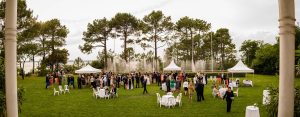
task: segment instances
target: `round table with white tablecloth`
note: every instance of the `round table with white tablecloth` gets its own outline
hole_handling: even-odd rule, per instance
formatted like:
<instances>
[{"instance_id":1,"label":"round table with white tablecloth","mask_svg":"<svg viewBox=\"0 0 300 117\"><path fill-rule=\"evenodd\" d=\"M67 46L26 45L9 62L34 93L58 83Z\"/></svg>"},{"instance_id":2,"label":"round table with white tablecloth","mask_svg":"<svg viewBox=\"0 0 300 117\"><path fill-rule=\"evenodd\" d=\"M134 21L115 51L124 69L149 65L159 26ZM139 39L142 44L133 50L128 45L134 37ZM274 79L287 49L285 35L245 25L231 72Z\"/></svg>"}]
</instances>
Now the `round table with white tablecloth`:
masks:
<instances>
[{"instance_id":1,"label":"round table with white tablecloth","mask_svg":"<svg viewBox=\"0 0 300 117\"><path fill-rule=\"evenodd\" d=\"M247 106L246 109L246 113L245 117L260 117L259 108L254 106Z\"/></svg>"},{"instance_id":2,"label":"round table with white tablecloth","mask_svg":"<svg viewBox=\"0 0 300 117\"><path fill-rule=\"evenodd\" d=\"M266 105L270 103L270 96L269 93L270 95L270 90L263 90L263 105Z\"/></svg>"},{"instance_id":3,"label":"round table with white tablecloth","mask_svg":"<svg viewBox=\"0 0 300 117\"><path fill-rule=\"evenodd\" d=\"M161 87L162 85L162 89L163 91L167 91L167 88L166 83L162 83Z\"/></svg>"},{"instance_id":4,"label":"round table with white tablecloth","mask_svg":"<svg viewBox=\"0 0 300 117\"><path fill-rule=\"evenodd\" d=\"M169 98L174 98L175 99L173 95L163 95L161 101L161 105L168 106L169 106L168 101Z\"/></svg>"}]
</instances>

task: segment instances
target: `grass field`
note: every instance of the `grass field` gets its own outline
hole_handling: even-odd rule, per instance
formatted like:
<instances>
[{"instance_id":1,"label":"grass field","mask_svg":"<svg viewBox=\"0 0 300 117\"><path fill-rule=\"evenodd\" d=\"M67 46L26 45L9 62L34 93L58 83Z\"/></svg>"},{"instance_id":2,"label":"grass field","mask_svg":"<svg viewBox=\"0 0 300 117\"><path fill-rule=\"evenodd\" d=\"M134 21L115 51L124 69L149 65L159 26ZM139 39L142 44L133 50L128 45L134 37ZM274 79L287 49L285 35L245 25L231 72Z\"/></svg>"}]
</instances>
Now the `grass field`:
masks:
<instances>
[{"instance_id":1,"label":"grass field","mask_svg":"<svg viewBox=\"0 0 300 117\"><path fill-rule=\"evenodd\" d=\"M122 86L118 91L120 97L113 99L106 100L104 99L95 99L92 95L92 91L90 88L78 89L71 89L69 94L57 96L53 96L53 90L51 89L45 90L45 78L37 77L25 78L25 80L18 79L18 86L21 86L25 88L25 101L23 102L22 111L20 116L25 117L61 117L59 116L68 117L95 117L110 116L114 117L117 116L121 117L144 116L170 116L168 117L177 116L184 116L189 117L193 116L202 117L241 117L245 116L245 112L246 106L251 105L255 103L259 104L260 113L261 117L266 117L267 113L262 105L262 91L268 86L278 86L278 80L275 76L255 75L255 78L249 77L254 83L254 87L239 87L239 97L236 97L232 104L232 112L226 114L226 101L212 97L211 93L212 91L210 82L205 88L205 101L197 102L194 94L194 99L192 102L188 102L188 98L183 95L183 103L182 107L168 108L162 107L161 109L156 103L156 97L155 93L159 92L161 95L166 94L162 91L160 91L158 86L154 85L148 86L148 90L149 94L142 95L143 88L131 90L124 90ZM300 79L295 79L295 84L300 87Z\"/></svg>"}]
</instances>

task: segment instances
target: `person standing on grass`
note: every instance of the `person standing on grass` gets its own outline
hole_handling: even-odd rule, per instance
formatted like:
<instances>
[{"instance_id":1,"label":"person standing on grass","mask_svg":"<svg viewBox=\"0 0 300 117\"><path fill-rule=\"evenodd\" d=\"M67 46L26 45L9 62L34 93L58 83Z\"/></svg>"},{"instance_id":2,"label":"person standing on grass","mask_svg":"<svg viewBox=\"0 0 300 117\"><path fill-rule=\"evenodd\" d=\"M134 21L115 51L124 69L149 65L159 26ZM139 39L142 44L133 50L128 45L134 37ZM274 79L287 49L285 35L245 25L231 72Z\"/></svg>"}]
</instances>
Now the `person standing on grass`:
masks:
<instances>
[{"instance_id":1,"label":"person standing on grass","mask_svg":"<svg viewBox=\"0 0 300 117\"><path fill-rule=\"evenodd\" d=\"M188 88L189 100L191 103L192 99L195 89L194 85L190 80Z\"/></svg>"},{"instance_id":2,"label":"person standing on grass","mask_svg":"<svg viewBox=\"0 0 300 117\"><path fill-rule=\"evenodd\" d=\"M145 79L145 75L143 75L145 74L141 75L140 79L142 84L142 88L143 87L144 79ZM146 72L146 74L147 74L147 73Z\"/></svg>"},{"instance_id":3,"label":"person standing on grass","mask_svg":"<svg viewBox=\"0 0 300 117\"><path fill-rule=\"evenodd\" d=\"M132 89L132 75L129 75L128 80L128 85L129 83L128 89Z\"/></svg>"},{"instance_id":4,"label":"person standing on grass","mask_svg":"<svg viewBox=\"0 0 300 117\"><path fill-rule=\"evenodd\" d=\"M170 81L171 75L169 76L170 78L167 78L166 83L167 88L167 92L170 92L171 90L170 85Z\"/></svg>"},{"instance_id":5,"label":"person standing on grass","mask_svg":"<svg viewBox=\"0 0 300 117\"><path fill-rule=\"evenodd\" d=\"M132 80L131 78L132 82L132 88L131 86L132 90L134 88L135 76L133 72L131 76L132 76Z\"/></svg>"},{"instance_id":6,"label":"person standing on grass","mask_svg":"<svg viewBox=\"0 0 300 117\"><path fill-rule=\"evenodd\" d=\"M48 87L50 84L50 74L47 74L46 77L46 89L48 89Z\"/></svg>"},{"instance_id":7,"label":"person standing on grass","mask_svg":"<svg viewBox=\"0 0 300 117\"><path fill-rule=\"evenodd\" d=\"M227 107L227 112L230 112L231 108L231 105L234 98L234 94L231 90L231 87L228 87L228 89L225 94L223 98L223 101L226 97Z\"/></svg>"},{"instance_id":8,"label":"person standing on grass","mask_svg":"<svg viewBox=\"0 0 300 117\"><path fill-rule=\"evenodd\" d=\"M78 75L77 81L78 87L78 89L81 89L81 75Z\"/></svg>"},{"instance_id":9,"label":"person standing on grass","mask_svg":"<svg viewBox=\"0 0 300 117\"><path fill-rule=\"evenodd\" d=\"M203 100L204 102L204 82L203 84L202 80L200 80L200 85L199 83L200 89L200 101Z\"/></svg>"},{"instance_id":10,"label":"person standing on grass","mask_svg":"<svg viewBox=\"0 0 300 117\"><path fill-rule=\"evenodd\" d=\"M184 95L187 95L188 89L188 81L184 81L183 85L184 91Z\"/></svg>"},{"instance_id":11,"label":"person standing on grass","mask_svg":"<svg viewBox=\"0 0 300 117\"><path fill-rule=\"evenodd\" d=\"M146 92L147 94L148 92L146 87L147 85L147 79L144 79L143 84L144 89L143 94Z\"/></svg>"},{"instance_id":12,"label":"person standing on grass","mask_svg":"<svg viewBox=\"0 0 300 117\"><path fill-rule=\"evenodd\" d=\"M136 83L136 88L139 88L140 75L142 75L140 73L136 73L135 77L136 81L135 79Z\"/></svg>"},{"instance_id":13,"label":"person standing on grass","mask_svg":"<svg viewBox=\"0 0 300 117\"><path fill-rule=\"evenodd\" d=\"M201 87L199 81L201 80L197 79L199 80L196 80L195 88L196 86L195 90L196 89L197 96L197 100L198 102L201 101L201 95L200 97L201 93Z\"/></svg>"}]
</instances>

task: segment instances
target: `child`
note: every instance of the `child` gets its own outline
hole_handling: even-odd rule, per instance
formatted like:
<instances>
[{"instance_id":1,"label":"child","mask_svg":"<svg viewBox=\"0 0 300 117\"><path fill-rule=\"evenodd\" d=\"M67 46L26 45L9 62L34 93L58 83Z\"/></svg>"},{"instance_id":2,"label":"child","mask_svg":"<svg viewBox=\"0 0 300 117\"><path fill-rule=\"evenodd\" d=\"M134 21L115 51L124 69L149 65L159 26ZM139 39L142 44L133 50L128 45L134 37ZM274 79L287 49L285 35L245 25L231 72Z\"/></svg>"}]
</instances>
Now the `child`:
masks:
<instances>
[{"instance_id":1,"label":"child","mask_svg":"<svg viewBox=\"0 0 300 117\"><path fill-rule=\"evenodd\" d=\"M183 83L184 93L186 96L187 94L188 88L188 84L187 80Z\"/></svg>"}]
</instances>

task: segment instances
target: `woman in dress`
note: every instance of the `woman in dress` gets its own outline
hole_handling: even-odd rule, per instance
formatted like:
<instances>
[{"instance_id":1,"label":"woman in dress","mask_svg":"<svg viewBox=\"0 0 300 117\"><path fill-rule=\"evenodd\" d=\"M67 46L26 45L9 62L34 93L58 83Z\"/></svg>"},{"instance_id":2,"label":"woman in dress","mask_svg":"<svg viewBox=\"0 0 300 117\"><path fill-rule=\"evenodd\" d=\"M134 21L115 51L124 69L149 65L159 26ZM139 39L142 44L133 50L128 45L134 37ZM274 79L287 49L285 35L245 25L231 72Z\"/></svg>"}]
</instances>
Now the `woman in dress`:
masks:
<instances>
[{"instance_id":1,"label":"woman in dress","mask_svg":"<svg viewBox=\"0 0 300 117\"><path fill-rule=\"evenodd\" d=\"M186 81L183 83L184 93L186 95L187 95L188 89L188 81Z\"/></svg>"},{"instance_id":2,"label":"woman in dress","mask_svg":"<svg viewBox=\"0 0 300 117\"><path fill-rule=\"evenodd\" d=\"M193 95L195 91L195 89L194 84L190 81L188 88L189 98L190 103L192 100Z\"/></svg>"},{"instance_id":3,"label":"woman in dress","mask_svg":"<svg viewBox=\"0 0 300 117\"><path fill-rule=\"evenodd\" d=\"M150 76L147 74L146 73L147 85L150 85Z\"/></svg>"},{"instance_id":4,"label":"woman in dress","mask_svg":"<svg viewBox=\"0 0 300 117\"><path fill-rule=\"evenodd\" d=\"M103 77L99 76L100 80L100 87L102 90L103 86Z\"/></svg>"},{"instance_id":5,"label":"woman in dress","mask_svg":"<svg viewBox=\"0 0 300 117\"><path fill-rule=\"evenodd\" d=\"M221 94L217 88L218 87L214 86L213 91L213 96L216 97L216 96L222 98Z\"/></svg>"},{"instance_id":6,"label":"woman in dress","mask_svg":"<svg viewBox=\"0 0 300 117\"><path fill-rule=\"evenodd\" d=\"M170 82L171 91L174 91L175 89L175 82L173 77Z\"/></svg>"}]
</instances>

